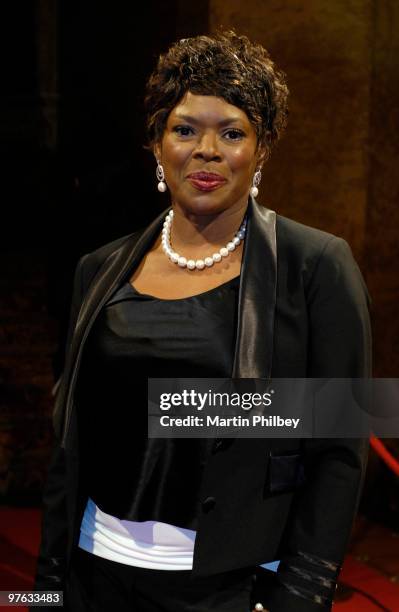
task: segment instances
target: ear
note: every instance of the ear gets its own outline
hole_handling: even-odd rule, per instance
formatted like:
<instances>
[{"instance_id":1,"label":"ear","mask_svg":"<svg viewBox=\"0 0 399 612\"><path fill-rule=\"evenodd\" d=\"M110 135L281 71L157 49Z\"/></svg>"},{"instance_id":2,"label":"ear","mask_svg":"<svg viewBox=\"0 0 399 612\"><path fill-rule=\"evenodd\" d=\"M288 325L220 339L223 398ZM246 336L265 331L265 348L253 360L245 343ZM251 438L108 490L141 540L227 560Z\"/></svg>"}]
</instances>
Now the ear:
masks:
<instances>
[{"instance_id":1,"label":"ear","mask_svg":"<svg viewBox=\"0 0 399 612\"><path fill-rule=\"evenodd\" d=\"M259 148L257 152L257 163L256 165L257 169L261 169L265 161L267 161L269 157L269 151L267 147L265 146L259 146Z\"/></svg>"},{"instance_id":2,"label":"ear","mask_svg":"<svg viewBox=\"0 0 399 612\"><path fill-rule=\"evenodd\" d=\"M153 148L153 152L156 159L156 160L160 160L161 158L161 145L160 143L156 143Z\"/></svg>"}]
</instances>

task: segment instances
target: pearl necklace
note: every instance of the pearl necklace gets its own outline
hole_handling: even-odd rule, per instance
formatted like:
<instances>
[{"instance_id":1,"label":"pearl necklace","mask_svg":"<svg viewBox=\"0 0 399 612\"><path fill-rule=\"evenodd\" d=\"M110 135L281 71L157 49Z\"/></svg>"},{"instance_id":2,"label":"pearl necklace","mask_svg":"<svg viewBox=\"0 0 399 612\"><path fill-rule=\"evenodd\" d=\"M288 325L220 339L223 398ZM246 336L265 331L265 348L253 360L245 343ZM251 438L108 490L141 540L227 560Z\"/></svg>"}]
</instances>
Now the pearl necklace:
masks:
<instances>
[{"instance_id":1,"label":"pearl necklace","mask_svg":"<svg viewBox=\"0 0 399 612\"><path fill-rule=\"evenodd\" d=\"M219 262L230 254L240 243L245 238L246 226L246 217L232 240L225 246L211 256L196 260L190 259L188 260L174 251L171 246L170 241L170 237L171 225L173 217L173 209L166 216L163 226L162 235L162 248L165 253L172 262L183 268L187 267L190 271L196 269L201 270L206 267L210 267L215 263Z\"/></svg>"}]
</instances>

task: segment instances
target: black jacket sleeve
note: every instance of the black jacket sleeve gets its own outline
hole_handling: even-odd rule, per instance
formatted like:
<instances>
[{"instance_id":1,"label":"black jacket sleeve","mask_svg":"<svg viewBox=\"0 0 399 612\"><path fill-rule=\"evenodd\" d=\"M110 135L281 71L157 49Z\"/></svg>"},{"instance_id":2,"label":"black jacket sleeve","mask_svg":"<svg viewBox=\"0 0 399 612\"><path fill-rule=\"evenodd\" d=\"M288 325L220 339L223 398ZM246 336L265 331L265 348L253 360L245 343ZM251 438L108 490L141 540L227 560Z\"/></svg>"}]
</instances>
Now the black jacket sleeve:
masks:
<instances>
[{"instance_id":1,"label":"black jacket sleeve","mask_svg":"<svg viewBox=\"0 0 399 612\"><path fill-rule=\"evenodd\" d=\"M68 531L67 500L67 476L65 451L55 433L52 452L42 499L42 509L41 540L36 568L34 590L64 590L65 586ZM93 252L82 256L78 261L74 275L72 295L68 328L65 346L65 354L64 365L67 361L66 356L68 354L82 303L91 283L107 257L133 235L129 234L110 243ZM53 414L53 422L55 426L55 408L59 399L59 391L63 385L64 372L56 384L57 392Z\"/></svg>"},{"instance_id":2,"label":"black jacket sleeve","mask_svg":"<svg viewBox=\"0 0 399 612\"><path fill-rule=\"evenodd\" d=\"M368 453L368 439L318 439L302 440L307 483L295 492L289 519L283 540L281 559L277 574L264 581L264 590L258 593L258 599L272 612L324 612L331 609L337 581L347 546L363 483ZM309 349L308 378L358 378L371 376L371 337L368 304L369 298L363 279L349 247L344 240L332 237L323 249L308 287L307 299L309 318Z\"/></svg>"},{"instance_id":3,"label":"black jacket sleeve","mask_svg":"<svg viewBox=\"0 0 399 612\"><path fill-rule=\"evenodd\" d=\"M41 540L36 569L34 590L63 590L63 585L65 573L65 560L67 540L66 486L66 470L64 450L60 445L60 441L55 436L42 500ZM65 351L67 351L74 330L83 296L82 265L86 256L83 256L79 261L75 270L72 299Z\"/></svg>"}]
</instances>

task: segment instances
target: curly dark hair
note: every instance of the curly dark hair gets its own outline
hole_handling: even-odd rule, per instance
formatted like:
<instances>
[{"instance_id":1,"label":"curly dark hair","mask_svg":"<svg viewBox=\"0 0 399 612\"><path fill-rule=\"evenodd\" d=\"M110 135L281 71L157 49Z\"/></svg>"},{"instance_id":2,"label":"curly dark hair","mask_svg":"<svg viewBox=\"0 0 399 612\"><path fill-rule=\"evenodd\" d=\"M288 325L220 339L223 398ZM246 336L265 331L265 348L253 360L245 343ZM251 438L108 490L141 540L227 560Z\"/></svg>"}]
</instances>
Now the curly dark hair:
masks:
<instances>
[{"instance_id":1,"label":"curly dark hair","mask_svg":"<svg viewBox=\"0 0 399 612\"><path fill-rule=\"evenodd\" d=\"M255 128L259 145L263 145L269 153L273 144L278 140L287 123L288 111L287 101L289 92L285 79L285 73L277 69L263 45L251 42L246 36L236 34L233 30L211 35L204 35L179 40L170 47L165 54L160 55L156 68L147 81L145 100L144 101L147 118L148 150L161 140L169 114L188 91L198 95L211 95L219 97L244 111Z\"/></svg>"}]
</instances>

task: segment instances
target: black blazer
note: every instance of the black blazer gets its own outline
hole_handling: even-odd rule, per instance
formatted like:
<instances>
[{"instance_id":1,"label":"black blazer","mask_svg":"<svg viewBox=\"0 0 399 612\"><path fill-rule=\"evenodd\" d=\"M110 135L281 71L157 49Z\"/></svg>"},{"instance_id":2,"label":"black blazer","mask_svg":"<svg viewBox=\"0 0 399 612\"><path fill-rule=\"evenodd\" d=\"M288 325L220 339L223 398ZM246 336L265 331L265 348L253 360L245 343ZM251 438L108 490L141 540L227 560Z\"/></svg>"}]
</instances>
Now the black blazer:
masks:
<instances>
[{"instance_id":1,"label":"black blazer","mask_svg":"<svg viewBox=\"0 0 399 612\"><path fill-rule=\"evenodd\" d=\"M257 568L256 598L272 611L295 612L329 609L359 499L367 457L367 439L236 439L215 441L212 454L204 473L201 498L204 502L194 549L193 575L202 576L282 559L277 576ZM367 377L371 375L371 343L367 290L349 247L344 240L277 215L249 198L248 223L242 261L233 378L292 377ZM78 544L80 524L87 498L79 475L79 453L74 393L84 343L97 314L113 290L128 279L160 231L168 207L146 228L112 242L81 258L76 270L64 369L56 398L54 412L55 443L43 499L42 537L36 576L35 589L63 588L72 549ZM304 471L306 480L297 477Z\"/></svg>"}]
</instances>

